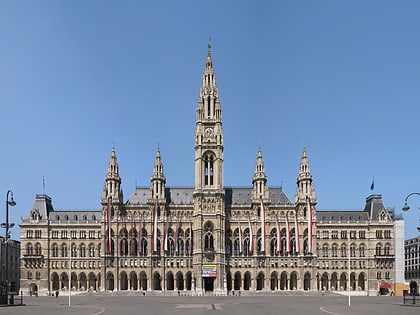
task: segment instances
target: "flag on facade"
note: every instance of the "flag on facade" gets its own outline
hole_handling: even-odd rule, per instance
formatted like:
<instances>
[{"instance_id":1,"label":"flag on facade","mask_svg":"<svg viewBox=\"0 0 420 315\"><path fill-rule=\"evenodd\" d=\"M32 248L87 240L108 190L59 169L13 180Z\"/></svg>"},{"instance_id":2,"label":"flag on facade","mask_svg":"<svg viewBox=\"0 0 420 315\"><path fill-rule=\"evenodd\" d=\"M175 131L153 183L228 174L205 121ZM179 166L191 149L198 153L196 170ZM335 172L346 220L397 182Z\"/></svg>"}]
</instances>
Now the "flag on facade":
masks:
<instances>
[{"instance_id":1,"label":"flag on facade","mask_svg":"<svg viewBox=\"0 0 420 315\"><path fill-rule=\"evenodd\" d=\"M250 218L250 214L248 214L249 231L250 233L249 238L250 236L249 249L249 254L252 254L254 249L254 244L253 231Z\"/></svg>"},{"instance_id":2,"label":"flag on facade","mask_svg":"<svg viewBox=\"0 0 420 315\"><path fill-rule=\"evenodd\" d=\"M279 225L277 213L275 217L276 221L276 229L277 241L276 252L279 253L282 251L282 243L280 227Z\"/></svg>"},{"instance_id":3,"label":"flag on facade","mask_svg":"<svg viewBox=\"0 0 420 315\"><path fill-rule=\"evenodd\" d=\"M193 251L193 238L192 221L190 217L190 227L189 244L189 254L192 255Z\"/></svg>"},{"instance_id":4,"label":"flag on facade","mask_svg":"<svg viewBox=\"0 0 420 315\"><path fill-rule=\"evenodd\" d=\"M312 253L312 215L312 210L310 198L311 197L307 196L307 203L308 221L308 252L311 253Z\"/></svg>"},{"instance_id":5,"label":"flag on facade","mask_svg":"<svg viewBox=\"0 0 420 315\"><path fill-rule=\"evenodd\" d=\"M300 235L299 231L298 214L296 210L295 213L295 236L296 250L295 248L296 253L299 253L300 251Z\"/></svg>"},{"instance_id":6,"label":"flag on facade","mask_svg":"<svg viewBox=\"0 0 420 315\"><path fill-rule=\"evenodd\" d=\"M164 227L164 239L163 250L166 251L168 250L168 219L167 215L165 220Z\"/></svg>"},{"instance_id":7,"label":"flag on facade","mask_svg":"<svg viewBox=\"0 0 420 315\"><path fill-rule=\"evenodd\" d=\"M174 237L175 239L175 253L178 253L178 237L179 221L179 212L177 215L177 219L175 231Z\"/></svg>"},{"instance_id":8,"label":"flag on facade","mask_svg":"<svg viewBox=\"0 0 420 315\"><path fill-rule=\"evenodd\" d=\"M372 182L370 187L370 191L371 189L373 192L374 188L374 179L373 177Z\"/></svg>"},{"instance_id":9,"label":"flag on facade","mask_svg":"<svg viewBox=\"0 0 420 315\"><path fill-rule=\"evenodd\" d=\"M139 254L143 254L142 243L142 227L143 221L142 223L143 219L143 212L140 216L139 228L138 249Z\"/></svg>"},{"instance_id":10,"label":"flag on facade","mask_svg":"<svg viewBox=\"0 0 420 315\"><path fill-rule=\"evenodd\" d=\"M288 216L287 212L285 217L286 223L286 252L289 253L290 253L290 229L288 217Z\"/></svg>"},{"instance_id":11,"label":"flag on facade","mask_svg":"<svg viewBox=\"0 0 420 315\"><path fill-rule=\"evenodd\" d=\"M157 252L158 248L157 244L158 224L158 207L157 198L153 210L153 216L152 235L152 248L153 252Z\"/></svg>"},{"instance_id":12,"label":"flag on facade","mask_svg":"<svg viewBox=\"0 0 420 315\"><path fill-rule=\"evenodd\" d=\"M239 253L242 253L242 242L243 242L242 238L242 234L240 220L240 214L238 217L238 221L239 237Z\"/></svg>"},{"instance_id":13,"label":"flag on facade","mask_svg":"<svg viewBox=\"0 0 420 315\"><path fill-rule=\"evenodd\" d=\"M261 197L260 201L261 215L261 251L264 252L265 252L265 211L262 199Z\"/></svg>"}]
</instances>

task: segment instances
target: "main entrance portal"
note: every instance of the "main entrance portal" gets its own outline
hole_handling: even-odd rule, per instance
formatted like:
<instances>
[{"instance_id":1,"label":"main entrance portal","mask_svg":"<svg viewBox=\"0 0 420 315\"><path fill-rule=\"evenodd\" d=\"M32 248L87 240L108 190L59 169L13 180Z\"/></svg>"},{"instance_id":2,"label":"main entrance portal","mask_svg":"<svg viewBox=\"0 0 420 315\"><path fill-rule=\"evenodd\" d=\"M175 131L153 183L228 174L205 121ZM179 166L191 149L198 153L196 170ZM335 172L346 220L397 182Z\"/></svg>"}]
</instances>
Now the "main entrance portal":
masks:
<instances>
[{"instance_id":1,"label":"main entrance portal","mask_svg":"<svg viewBox=\"0 0 420 315\"><path fill-rule=\"evenodd\" d=\"M204 286L205 292L209 291L213 291L214 289L214 282L215 278L203 278L204 280Z\"/></svg>"}]
</instances>

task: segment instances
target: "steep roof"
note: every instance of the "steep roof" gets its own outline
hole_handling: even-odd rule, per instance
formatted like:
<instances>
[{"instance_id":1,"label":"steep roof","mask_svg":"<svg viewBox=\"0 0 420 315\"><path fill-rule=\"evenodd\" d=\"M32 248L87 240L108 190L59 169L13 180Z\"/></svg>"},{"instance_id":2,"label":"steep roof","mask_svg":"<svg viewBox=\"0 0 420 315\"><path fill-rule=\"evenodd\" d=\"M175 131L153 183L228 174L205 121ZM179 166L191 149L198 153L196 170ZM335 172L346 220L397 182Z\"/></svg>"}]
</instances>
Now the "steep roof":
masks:
<instances>
[{"instance_id":1,"label":"steep roof","mask_svg":"<svg viewBox=\"0 0 420 315\"><path fill-rule=\"evenodd\" d=\"M252 187L225 187L225 205L242 205L251 204ZM169 204L193 204L193 196L194 188L190 187L166 187L165 191L166 197L166 202ZM136 189L130 197L127 204L132 205L140 204L141 205L147 204L150 195L150 191L149 187L137 187ZM271 204L292 204L280 187L269 188Z\"/></svg>"}]
</instances>

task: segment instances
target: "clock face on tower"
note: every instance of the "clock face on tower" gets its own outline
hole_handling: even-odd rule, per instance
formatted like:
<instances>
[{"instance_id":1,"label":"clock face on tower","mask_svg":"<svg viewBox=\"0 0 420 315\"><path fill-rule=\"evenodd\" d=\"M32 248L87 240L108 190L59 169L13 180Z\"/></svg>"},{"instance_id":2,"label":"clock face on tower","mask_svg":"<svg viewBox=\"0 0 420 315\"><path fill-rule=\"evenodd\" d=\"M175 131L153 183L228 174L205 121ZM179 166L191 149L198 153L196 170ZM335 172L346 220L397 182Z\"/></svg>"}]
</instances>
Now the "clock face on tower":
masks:
<instances>
[{"instance_id":1,"label":"clock face on tower","mask_svg":"<svg viewBox=\"0 0 420 315\"><path fill-rule=\"evenodd\" d=\"M211 128L206 128L205 131L205 136L209 137L213 136L213 129Z\"/></svg>"}]
</instances>

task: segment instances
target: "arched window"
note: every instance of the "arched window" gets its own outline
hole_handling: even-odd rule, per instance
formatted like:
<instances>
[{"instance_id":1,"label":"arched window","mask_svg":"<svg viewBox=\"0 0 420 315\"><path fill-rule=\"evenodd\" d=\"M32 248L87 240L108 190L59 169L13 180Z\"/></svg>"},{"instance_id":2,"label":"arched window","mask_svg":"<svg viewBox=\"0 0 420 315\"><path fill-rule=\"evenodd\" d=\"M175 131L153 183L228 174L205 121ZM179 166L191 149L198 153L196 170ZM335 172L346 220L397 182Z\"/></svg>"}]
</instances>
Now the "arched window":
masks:
<instances>
[{"instance_id":1,"label":"arched window","mask_svg":"<svg viewBox=\"0 0 420 315\"><path fill-rule=\"evenodd\" d=\"M331 250L332 257L337 257L338 247L337 249L337 244L333 244Z\"/></svg>"},{"instance_id":2,"label":"arched window","mask_svg":"<svg viewBox=\"0 0 420 315\"><path fill-rule=\"evenodd\" d=\"M71 247L71 257L77 257L77 248L75 244L72 244Z\"/></svg>"},{"instance_id":3,"label":"arched window","mask_svg":"<svg viewBox=\"0 0 420 315\"><path fill-rule=\"evenodd\" d=\"M63 244L61 248L61 257L67 257L68 255L68 249L66 244Z\"/></svg>"},{"instance_id":4,"label":"arched window","mask_svg":"<svg viewBox=\"0 0 420 315\"><path fill-rule=\"evenodd\" d=\"M26 254L30 256L33 255L33 246L30 242L29 244L28 242L26 250Z\"/></svg>"},{"instance_id":5,"label":"arched window","mask_svg":"<svg viewBox=\"0 0 420 315\"><path fill-rule=\"evenodd\" d=\"M365 247L363 244L359 246L359 256L361 257L365 257Z\"/></svg>"},{"instance_id":6,"label":"arched window","mask_svg":"<svg viewBox=\"0 0 420 315\"><path fill-rule=\"evenodd\" d=\"M42 255L42 249L40 244L38 242L35 246L35 255Z\"/></svg>"},{"instance_id":7,"label":"arched window","mask_svg":"<svg viewBox=\"0 0 420 315\"><path fill-rule=\"evenodd\" d=\"M345 244L342 244L340 249L341 251L341 257L347 257L347 248Z\"/></svg>"},{"instance_id":8,"label":"arched window","mask_svg":"<svg viewBox=\"0 0 420 315\"><path fill-rule=\"evenodd\" d=\"M386 243L384 247L384 255L388 256L390 253L390 244Z\"/></svg>"},{"instance_id":9,"label":"arched window","mask_svg":"<svg viewBox=\"0 0 420 315\"><path fill-rule=\"evenodd\" d=\"M204 185L207 186L212 186L214 181L214 158L212 154L210 153L209 153L204 156L204 176L205 174Z\"/></svg>"},{"instance_id":10,"label":"arched window","mask_svg":"<svg viewBox=\"0 0 420 315\"><path fill-rule=\"evenodd\" d=\"M380 256L382 253L382 247L380 243L379 242L376 246L375 250L375 254L378 256Z\"/></svg>"},{"instance_id":11,"label":"arched window","mask_svg":"<svg viewBox=\"0 0 420 315\"><path fill-rule=\"evenodd\" d=\"M95 257L95 247L92 243L89 247L89 257Z\"/></svg>"},{"instance_id":12,"label":"arched window","mask_svg":"<svg viewBox=\"0 0 420 315\"><path fill-rule=\"evenodd\" d=\"M58 255L59 249L57 244L53 244L52 249L52 257L58 257Z\"/></svg>"},{"instance_id":13,"label":"arched window","mask_svg":"<svg viewBox=\"0 0 420 315\"><path fill-rule=\"evenodd\" d=\"M214 250L214 246L213 229L213 225L211 222L207 222L204 227L204 250Z\"/></svg>"},{"instance_id":14,"label":"arched window","mask_svg":"<svg viewBox=\"0 0 420 315\"><path fill-rule=\"evenodd\" d=\"M350 257L356 257L356 248L355 244L351 244L350 249Z\"/></svg>"},{"instance_id":15,"label":"arched window","mask_svg":"<svg viewBox=\"0 0 420 315\"><path fill-rule=\"evenodd\" d=\"M80 244L80 257L86 257L86 246L82 244L81 246Z\"/></svg>"}]
</instances>

